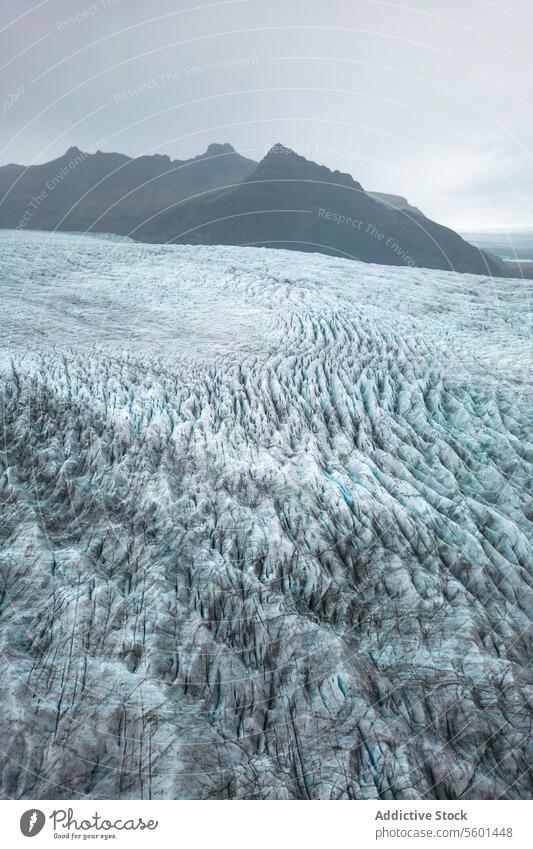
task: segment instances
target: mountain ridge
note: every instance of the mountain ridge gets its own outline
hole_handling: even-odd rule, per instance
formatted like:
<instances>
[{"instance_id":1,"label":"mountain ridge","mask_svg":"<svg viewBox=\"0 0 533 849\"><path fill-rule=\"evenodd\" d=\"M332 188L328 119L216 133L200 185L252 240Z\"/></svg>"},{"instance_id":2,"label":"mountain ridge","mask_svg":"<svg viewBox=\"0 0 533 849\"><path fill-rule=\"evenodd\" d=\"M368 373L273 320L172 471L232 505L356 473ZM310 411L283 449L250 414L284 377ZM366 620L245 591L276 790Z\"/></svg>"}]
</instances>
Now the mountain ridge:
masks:
<instances>
[{"instance_id":1,"label":"mountain ridge","mask_svg":"<svg viewBox=\"0 0 533 849\"><path fill-rule=\"evenodd\" d=\"M277 142L258 163L241 155L228 143L210 143L204 153L185 160L172 160L167 154L151 154L135 157L116 152L84 152L74 145L54 161L26 167L15 163L0 167L0 224L2 228L108 232L152 243L255 245L317 252L387 265L414 266L502 276L508 274L502 262L462 239L456 232L427 218L401 196L367 192L352 175L320 165Z\"/></svg>"},{"instance_id":2,"label":"mountain ridge","mask_svg":"<svg viewBox=\"0 0 533 849\"><path fill-rule=\"evenodd\" d=\"M386 265L414 266L491 275L506 276L504 266L498 260L466 242L456 233L417 212L392 206L374 198L350 175L313 162L278 143L270 149L254 171L238 185L181 203L159 214L135 231L134 238L153 243L249 245L317 252Z\"/></svg>"},{"instance_id":3,"label":"mountain ridge","mask_svg":"<svg viewBox=\"0 0 533 849\"><path fill-rule=\"evenodd\" d=\"M62 156L48 162L26 167L14 163L0 168L0 228L109 232L128 236L130 231L161 209L200 190L209 190L240 181L255 168L256 162L241 156L229 145L210 145L204 153L187 160L172 160L168 155L156 154L132 157L116 152L85 152L72 145Z\"/></svg>"}]
</instances>

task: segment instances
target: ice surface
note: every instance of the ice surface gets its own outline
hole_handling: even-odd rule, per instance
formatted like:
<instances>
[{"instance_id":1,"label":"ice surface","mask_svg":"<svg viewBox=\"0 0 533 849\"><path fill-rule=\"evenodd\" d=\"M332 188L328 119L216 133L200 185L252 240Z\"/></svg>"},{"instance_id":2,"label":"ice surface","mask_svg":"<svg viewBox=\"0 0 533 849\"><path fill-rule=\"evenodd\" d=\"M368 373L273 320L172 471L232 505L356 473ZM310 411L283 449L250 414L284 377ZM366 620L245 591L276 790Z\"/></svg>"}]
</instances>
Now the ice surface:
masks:
<instances>
[{"instance_id":1,"label":"ice surface","mask_svg":"<svg viewBox=\"0 0 533 849\"><path fill-rule=\"evenodd\" d=\"M2 438L0 477L1 770L3 795L18 798L522 798L531 796L531 580L530 305L531 283L353 263L318 255L248 248L146 246L115 238L2 232L0 278Z\"/></svg>"}]
</instances>

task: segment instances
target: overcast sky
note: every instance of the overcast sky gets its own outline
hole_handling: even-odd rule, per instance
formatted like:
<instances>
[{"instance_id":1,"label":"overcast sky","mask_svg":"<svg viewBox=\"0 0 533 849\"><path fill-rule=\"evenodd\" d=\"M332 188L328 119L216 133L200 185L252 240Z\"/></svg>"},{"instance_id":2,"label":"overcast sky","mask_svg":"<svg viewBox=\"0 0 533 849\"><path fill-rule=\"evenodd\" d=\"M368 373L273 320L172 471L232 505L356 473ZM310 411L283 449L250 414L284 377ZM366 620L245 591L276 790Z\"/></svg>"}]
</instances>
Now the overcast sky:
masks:
<instances>
[{"instance_id":1,"label":"overcast sky","mask_svg":"<svg viewBox=\"0 0 533 849\"><path fill-rule=\"evenodd\" d=\"M0 162L36 163L55 158L72 145L88 150L120 151L133 155L158 152L182 159L201 153L210 142L227 142L256 160L278 141L330 167L350 172L366 189L402 194L434 219L458 229L525 226L533 225L533 3L529 0L217 0L2 0L0 7Z\"/></svg>"}]
</instances>

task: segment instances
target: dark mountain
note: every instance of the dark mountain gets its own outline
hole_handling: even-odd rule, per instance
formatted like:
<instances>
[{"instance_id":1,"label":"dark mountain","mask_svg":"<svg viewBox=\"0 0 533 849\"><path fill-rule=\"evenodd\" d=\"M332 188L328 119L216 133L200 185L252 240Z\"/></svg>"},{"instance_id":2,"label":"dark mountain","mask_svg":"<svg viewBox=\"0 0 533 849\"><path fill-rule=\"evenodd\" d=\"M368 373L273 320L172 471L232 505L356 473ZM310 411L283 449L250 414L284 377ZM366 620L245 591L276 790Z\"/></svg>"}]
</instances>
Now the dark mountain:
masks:
<instances>
[{"instance_id":1,"label":"dark mountain","mask_svg":"<svg viewBox=\"0 0 533 849\"><path fill-rule=\"evenodd\" d=\"M252 173L237 186L213 192L179 204L154 218L134 232L134 237L146 241L203 244L255 245L324 253L371 262L403 266L407 265L485 274L503 274L504 270L499 261L467 243L455 232L432 221L413 208L398 208L371 197L349 174L330 170L306 159L281 145L275 145Z\"/></svg>"},{"instance_id":2,"label":"dark mountain","mask_svg":"<svg viewBox=\"0 0 533 849\"><path fill-rule=\"evenodd\" d=\"M457 233L428 219L400 196L367 193L350 175L311 162L282 145L275 145L259 164L238 154L229 144L211 145L204 154L182 162L159 154L134 158L116 153L85 153L74 147L54 161L34 166L8 165L0 168L0 227L110 232L149 242L166 243L253 245L317 252L382 264L436 268L484 274L505 275L505 268L501 261L463 240Z\"/></svg>"},{"instance_id":3,"label":"dark mountain","mask_svg":"<svg viewBox=\"0 0 533 849\"><path fill-rule=\"evenodd\" d=\"M190 160L172 160L166 155L154 155L131 158L122 154L97 152L90 155L73 146L61 157L45 164L32 166L10 165L0 168L0 228L53 229L110 232L126 235L157 213L185 198L193 197L199 193L238 183L255 169L257 163L239 155L229 144L211 144L205 153Z\"/></svg>"}]
</instances>

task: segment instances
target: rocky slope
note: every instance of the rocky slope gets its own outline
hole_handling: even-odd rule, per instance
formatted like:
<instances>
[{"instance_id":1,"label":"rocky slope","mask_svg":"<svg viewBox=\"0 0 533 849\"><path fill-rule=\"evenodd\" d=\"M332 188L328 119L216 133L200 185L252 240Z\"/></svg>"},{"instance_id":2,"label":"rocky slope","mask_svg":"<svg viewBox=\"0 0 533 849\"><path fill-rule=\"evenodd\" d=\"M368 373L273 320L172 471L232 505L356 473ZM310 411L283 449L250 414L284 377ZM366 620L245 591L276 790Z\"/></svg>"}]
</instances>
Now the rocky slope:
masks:
<instances>
[{"instance_id":1,"label":"rocky slope","mask_svg":"<svg viewBox=\"0 0 533 849\"><path fill-rule=\"evenodd\" d=\"M174 206L152 218L130 234L144 241L189 244L209 244L252 245L322 253L345 258L397 266L422 267L483 274L505 274L503 263L466 242L452 230L406 208L396 207L371 197L349 174L331 170L306 159L278 143L264 157L252 174L235 186L194 198Z\"/></svg>"},{"instance_id":2,"label":"rocky slope","mask_svg":"<svg viewBox=\"0 0 533 849\"><path fill-rule=\"evenodd\" d=\"M411 205L407 199L403 196L379 192L367 192L374 199L383 203L387 206L407 211L411 214L419 215L425 217L422 211L415 206Z\"/></svg>"},{"instance_id":3,"label":"rocky slope","mask_svg":"<svg viewBox=\"0 0 533 849\"><path fill-rule=\"evenodd\" d=\"M397 266L424 267L482 274L512 276L516 271L463 239L457 233L427 218L400 196L368 194L350 175L313 163L279 143L258 163L239 155L229 144L211 144L205 154L186 161L172 160L167 156L152 155L133 158L117 153L87 153L72 147L58 160L34 166L11 165L0 167L0 227L33 230L91 231L131 236L137 240L156 243L252 245L322 253L351 259Z\"/></svg>"},{"instance_id":4,"label":"rocky slope","mask_svg":"<svg viewBox=\"0 0 533 849\"><path fill-rule=\"evenodd\" d=\"M531 794L531 505L527 495L531 480L528 284L472 276L365 265L322 256L243 248L163 247L92 237L1 234L5 263L0 288L4 339L0 364L3 432L0 473L1 788L5 798L255 798L342 799L529 798Z\"/></svg>"},{"instance_id":5,"label":"rocky slope","mask_svg":"<svg viewBox=\"0 0 533 849\"><path fill-rule=\"evenodd\" d=\"M73 146L56 160L28 167L15 164L0 167L0 228L107 232L124 235L150 220L152 216L185 199L240 182L254 170L256 163L240 155L228 144L210 144L205 153L188 160L172 160L167 155L148 155L134 158L118 153L88 153Z\"/></svg>"}]
</instances>

